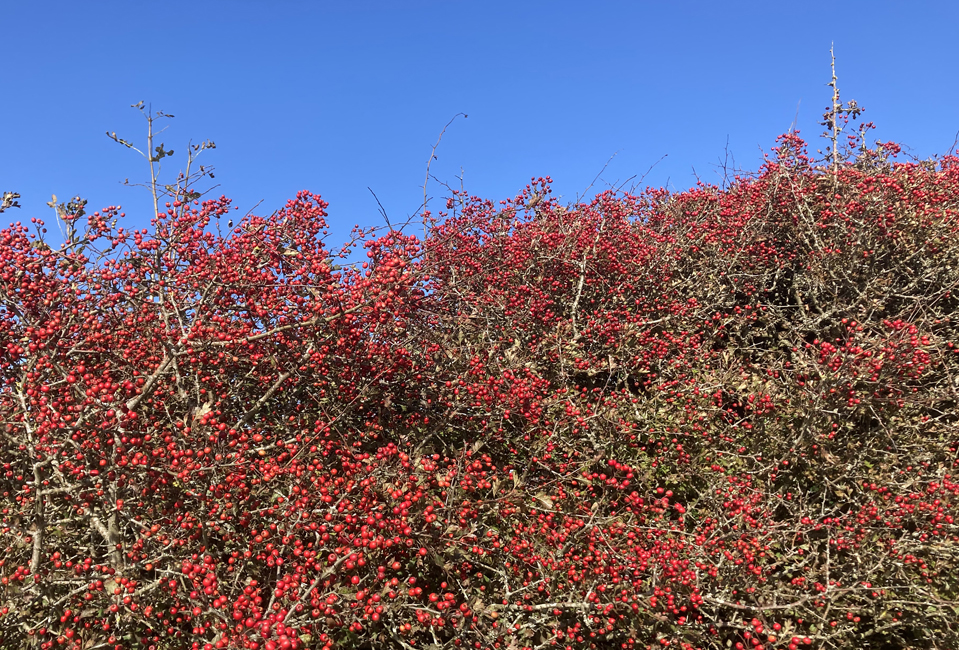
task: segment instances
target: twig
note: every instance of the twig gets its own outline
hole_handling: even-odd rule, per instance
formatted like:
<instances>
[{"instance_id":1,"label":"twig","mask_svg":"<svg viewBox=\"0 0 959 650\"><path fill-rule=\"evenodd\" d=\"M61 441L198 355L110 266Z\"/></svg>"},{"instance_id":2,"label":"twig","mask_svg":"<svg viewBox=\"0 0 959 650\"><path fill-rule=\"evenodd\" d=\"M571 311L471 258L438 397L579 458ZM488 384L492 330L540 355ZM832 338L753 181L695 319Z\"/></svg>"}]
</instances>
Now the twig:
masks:
<instances>
[{"instance_id":1,"label":"twig","mask_svg":"<svg viewBox=\"0 0 959 650\"><path fill-rule=\"evenodd\" d=\"M428 181L430 177L430 169L432 161L436 158L435 153L441 141L443 136L450 125L461 115L466 119L468 115L462 112L456 114L443 128L431 150L431 153L427 163L426 172L423 189L423 204L422 208L425 212L428 202L427 189ZM424 239L426 236L426 220L424 214Z\"/></svg>"},{"instance_id":2,"label":"twig","mask_svg":"<svg viewBox=\"0 0 959 650\"><path fill-rule=\"evenodd\" d=\"M393 231L393 227L390 223L388 216L385 209L375 193L369 186L368 189L371 193L376 201L379 208L379 212L383 217L390 231Z\"/></svg>"},{"instance_id":3,"label":"twig","mask_svg":"<svg viewBox=\"0 0 959 650\"><path fill-rule=\"evenodd\" d=\"M619 152L617 151L608 159L601 169L590 183L584 190L581 194L577 196L576 202L579 203L586 195L603 173L609 165Z\"/></svg>"}]
</instances>

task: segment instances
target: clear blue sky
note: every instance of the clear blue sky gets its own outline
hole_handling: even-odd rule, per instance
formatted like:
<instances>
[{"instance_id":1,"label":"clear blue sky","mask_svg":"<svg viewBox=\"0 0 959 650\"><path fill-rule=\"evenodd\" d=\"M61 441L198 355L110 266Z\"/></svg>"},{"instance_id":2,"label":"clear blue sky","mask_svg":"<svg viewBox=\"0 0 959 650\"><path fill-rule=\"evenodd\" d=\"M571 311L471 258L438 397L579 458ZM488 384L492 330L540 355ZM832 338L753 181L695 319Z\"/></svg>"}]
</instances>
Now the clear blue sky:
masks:
<instances>
[{"instance_id":1,"label":"clear blue sky","mask_svg":"<svg viewBox=\"0 0 959 650\"><path fill-rule=\"evenodd\" d=\"M128 211L130 227L149 223L147 192L119 184L147 179L146 162L105 137L105 130L142 143L146 124L130 105L140 100L175 116L160 140L178 154L164 168L171 175L182 165L186 142L213 139L218 146L199 160L216 168L217 182L243 214L261 200L265 215L305 188L330 201L331 244L338 247L353 226L383 224L368 186L374 190L394 222L417 212L429 153L442 127L458 112L468 113L447 130L431 172L456 186L462 168L469 192L496 200L513 196L534 176L551 175L564 202L575 200L616 153L591 193L641 175L663 157L643 183L682 191L700 178L714 183L727 142L738 166L753 170L795 118L803 136L820 146L818 121L829 100L829 47L834 41L843 100L857 99L877 126L876 138L903 142L919 157L948 153L959 128L959 56L956 48L959 2L696 2L510 1L296 2L280 0L31 2L4 3L0 41L0 190L20 191L23 208L0 215L0 224L42 215L51 225L50 194L84 196L91 210L118 203ZM436 208L446 191L435 183L429 188Z\"/></svg>"}]
</instances>

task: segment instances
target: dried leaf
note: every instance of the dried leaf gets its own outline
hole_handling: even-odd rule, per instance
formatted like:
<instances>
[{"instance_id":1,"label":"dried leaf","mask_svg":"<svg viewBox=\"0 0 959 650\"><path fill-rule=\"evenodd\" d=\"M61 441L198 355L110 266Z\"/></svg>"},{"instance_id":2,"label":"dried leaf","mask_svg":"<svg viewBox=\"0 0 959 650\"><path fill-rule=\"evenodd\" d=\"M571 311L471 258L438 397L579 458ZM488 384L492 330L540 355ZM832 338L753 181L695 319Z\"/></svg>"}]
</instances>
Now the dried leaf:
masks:
<instances>
[{"instance_id":1,"label":"dried leaf","mask_svg":"<svg viewBox=\"0 0 959 650\"><path fill-rule=\"evenodd\" d=\"M554 503L550 497L544 494L540 493L535 495L535 497L542 505L548 509L554 509Z\"/></svg>"}]
</instances>

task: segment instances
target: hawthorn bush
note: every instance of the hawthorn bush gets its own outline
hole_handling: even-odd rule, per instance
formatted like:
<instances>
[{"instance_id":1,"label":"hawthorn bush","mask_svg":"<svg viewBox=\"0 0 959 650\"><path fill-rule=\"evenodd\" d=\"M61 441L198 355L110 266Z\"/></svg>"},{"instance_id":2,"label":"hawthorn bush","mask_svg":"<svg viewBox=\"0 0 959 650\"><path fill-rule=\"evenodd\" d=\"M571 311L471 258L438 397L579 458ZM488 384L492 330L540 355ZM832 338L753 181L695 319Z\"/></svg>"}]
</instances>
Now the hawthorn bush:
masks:
<instances>
[{"instance_id":1,"label":"hawthorn bush","mask_svg":"<svg viewBox=\"0 0 959 650\"><path fill-rule=\"evenodd\" d=\"M722 187L700 185L684 193L600 194L588 203L561 206L543 178L500 205L454 193L421 240L393 228L384 234L360 231L335 255L325 246L327 204L305 191L269 217L249 216L219 235L232 207L226 198L207 200L179 185L148 230L118 228L119 207L86 214L80 201L61 207L68 241L52 250L37 218L0 230L0 545L0 644L10 648L424 648L527 649L568 648L953 648L959 646L959 503L957 398L959 394L959 159L894 164L895 145L866 149L849 162L816 163L793 133L784 137L759 172ZM367 263L345 263L354 243L366 248Z\"/></svg>"}]
</instances>

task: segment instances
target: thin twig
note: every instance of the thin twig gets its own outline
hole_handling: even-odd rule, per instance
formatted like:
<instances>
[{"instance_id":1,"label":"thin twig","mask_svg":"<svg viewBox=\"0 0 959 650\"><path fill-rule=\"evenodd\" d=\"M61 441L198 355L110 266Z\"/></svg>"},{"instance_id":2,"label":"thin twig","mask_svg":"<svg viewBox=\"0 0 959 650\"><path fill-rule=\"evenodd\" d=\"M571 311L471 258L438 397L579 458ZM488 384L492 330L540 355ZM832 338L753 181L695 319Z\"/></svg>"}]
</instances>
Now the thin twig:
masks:
<instances>
[{"instance_id":1,"label":"thin twig","mask_svg":"<svg viewBox=\"0 0 959 650\"><path fill-rule=\"evenodd\" d=\"M456 114L443 128L431 150L431 153L426 166L426 172L423 189L423 203L422 208L425 212L428 202L427 187L430 176L430 169L432 161L436 158L435 153L448 127L461 115L466 119L468 115L462 112ZM426 236L426 220L424 214L424 239Z\"/></svg>"}]
</instances>

